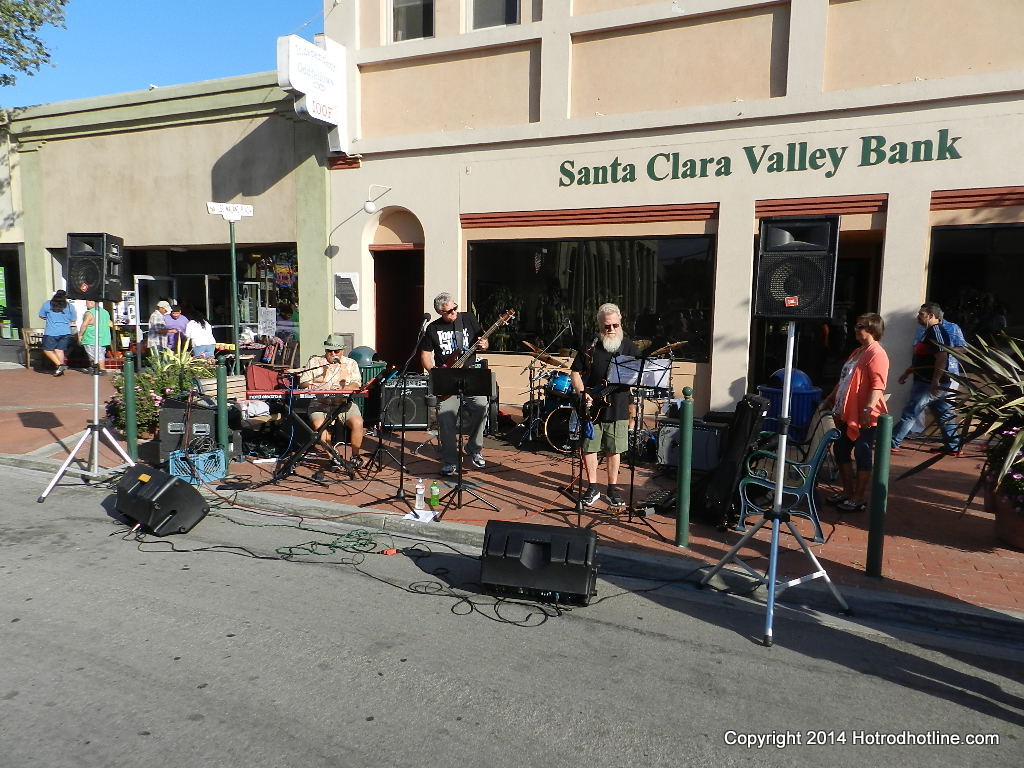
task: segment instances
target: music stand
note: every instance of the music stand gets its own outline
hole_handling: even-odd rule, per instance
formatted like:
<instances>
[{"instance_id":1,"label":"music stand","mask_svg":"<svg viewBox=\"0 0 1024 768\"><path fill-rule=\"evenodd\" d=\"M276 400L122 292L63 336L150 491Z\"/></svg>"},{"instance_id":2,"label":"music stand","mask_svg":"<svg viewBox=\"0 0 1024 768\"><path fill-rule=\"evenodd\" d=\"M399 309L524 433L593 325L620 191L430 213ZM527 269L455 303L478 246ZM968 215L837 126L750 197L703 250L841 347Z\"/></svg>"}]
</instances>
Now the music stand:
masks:
<instances>
[{"instance_id":1,"label":"music stand","mask_svg":"<svg viewBox=\"0 0 1024 768\"><path fill-rule=\"evenodd\" d=\"M456 508L463 507L462 496L463 491L498 512L499 508L469 488L464 488L463 477L463 445L462 441L463 415L466 397L490 397L492 389L491 372L485 368L435 368L430 370L430 380L431 394L437 397L458 396L459 404L456 419L457 463L457 481L455 486L441 497L439 501L448 500L434 519L440 520L452 502L456 501Z\"/></svg>"}]
</instances>

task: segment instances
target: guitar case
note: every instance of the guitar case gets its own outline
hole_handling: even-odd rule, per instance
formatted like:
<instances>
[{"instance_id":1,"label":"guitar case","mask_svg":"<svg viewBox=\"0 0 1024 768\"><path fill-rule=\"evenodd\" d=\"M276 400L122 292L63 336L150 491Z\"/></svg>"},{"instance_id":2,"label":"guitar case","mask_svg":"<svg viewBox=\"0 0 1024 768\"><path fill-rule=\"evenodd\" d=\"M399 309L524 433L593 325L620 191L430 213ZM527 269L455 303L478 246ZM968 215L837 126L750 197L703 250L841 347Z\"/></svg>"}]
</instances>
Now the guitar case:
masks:
<instances>
[{"instance_id":1,"label":"guitar case","mask_svg":"<svg viewBox=\"0 0 1024 768\"><path fill-rule=\"evenodd\" d=\"M744 464L747 456L756 445L760 436L762 425L770 404L766 398L756 395L745 395L737 405L728 434L726 446L719 464L715 469L694 480L691 489L692 506L691 511L693 518L723 529L729 527L736 517L736 489L744 471Z\"/></svg>"}]
</instances>

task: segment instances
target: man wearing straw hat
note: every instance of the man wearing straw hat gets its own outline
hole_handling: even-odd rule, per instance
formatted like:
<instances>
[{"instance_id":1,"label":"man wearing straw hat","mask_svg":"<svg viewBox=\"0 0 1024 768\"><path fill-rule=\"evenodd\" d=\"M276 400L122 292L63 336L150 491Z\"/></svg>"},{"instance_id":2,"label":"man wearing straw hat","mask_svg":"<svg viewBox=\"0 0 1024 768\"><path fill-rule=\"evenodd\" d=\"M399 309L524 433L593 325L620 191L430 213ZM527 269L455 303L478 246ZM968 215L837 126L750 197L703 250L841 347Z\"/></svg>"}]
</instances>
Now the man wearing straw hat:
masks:
<instances>
[{"instance_id":1,"label":"man wearing straw hat","mask_svg":"<svg viewBox=\"0 0 1024 768\"><path fill-rule=\"evenodd\" d=\"M308 390L337 390L359 388L363 382L358 364L353 358L344 356L345 344L343 334L333 333L324 342L324 354L311 356L305 369L292 369L292 372L301 372L299 386ZM364 435L364 423L357 403L353 400L337 417L336 424L347 426L350 434L351 462L355 468L361 467L363 463L360 453ZM327 400L315 399L310 401L308 413L311 425L318 432L324 425L332 406Z\"/></svg>"}]
</instances>

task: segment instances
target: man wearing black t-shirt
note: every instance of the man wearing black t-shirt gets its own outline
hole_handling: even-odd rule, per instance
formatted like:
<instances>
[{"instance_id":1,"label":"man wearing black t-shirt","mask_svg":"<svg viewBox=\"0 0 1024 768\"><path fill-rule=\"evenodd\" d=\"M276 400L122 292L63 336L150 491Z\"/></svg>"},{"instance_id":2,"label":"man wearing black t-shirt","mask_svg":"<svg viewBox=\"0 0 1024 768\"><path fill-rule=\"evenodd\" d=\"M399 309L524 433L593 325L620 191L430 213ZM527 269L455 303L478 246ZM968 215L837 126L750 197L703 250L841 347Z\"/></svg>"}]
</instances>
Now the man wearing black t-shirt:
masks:
<instances>
[{"instance_id":1,"label":"man wearing black t-shirt","mask_svg":"<svg viewBox=\"0 0 1024 768\"><path fill-rule=\"evenodd\" d=\"M479 339L478 349L482 351L488 348L488 339L481 339L483 332L474 315L458 312L458 306L450 293L441 293L434 299L433 306L439 317L426 327L420 349L420 359L425 372L442 365L451 365ZM457 437L459 397L449 397L440 403L438 411L438 427L443 466L440 474L447 476L456 475L458 455ZM464 398L465 405L462 418L463 433L468 435L466 451L474 468L482 468L487 465L482 455L483 435L488 404L487 396ZM463 365L472 366L475 362L475 355Z\"/></svg>"},{"instance_id":2,"label":"man wearing black t-shirt","mask_svg":"<svg viewBox=\"0 0 1024 768\"><path fill-rule=\"evenodd\" d=\"M595 421L593 438L583 440L583 463L588 485L583 496L583 504L592 506L601 497L597 487L598 451L604 451L607 471L607 495L610 506L624 506L624 501L617 487L620 456L628 448L630 394L627 387L618 387L605 397L609 401ZM583 348L573 361L571 376L574 390L585 399L587 407L592 409L594 404L593 392L605 384L613 358L623 355L636 357L639 352L631 340L625 338L622 326L621 312L615 304L607 303L598 308L596 315L597 335L589 346Z\"/></svg>"}]
</instances>

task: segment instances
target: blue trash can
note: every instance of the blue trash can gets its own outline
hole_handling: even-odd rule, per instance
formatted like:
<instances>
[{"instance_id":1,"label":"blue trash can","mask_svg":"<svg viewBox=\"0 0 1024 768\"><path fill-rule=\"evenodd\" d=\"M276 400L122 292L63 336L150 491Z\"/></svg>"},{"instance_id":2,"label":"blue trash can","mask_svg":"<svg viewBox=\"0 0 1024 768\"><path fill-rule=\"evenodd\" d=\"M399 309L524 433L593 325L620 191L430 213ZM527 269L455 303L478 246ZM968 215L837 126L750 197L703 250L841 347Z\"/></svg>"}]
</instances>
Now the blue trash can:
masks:
<instances>
[{"instance_id":1,"label":"blue trash can","mask_svg":"<svg viewBox=\"0 0 1024 768\"><path fill-rule=\"evenodd\" d=\"M822 398L821 388L815 387L808 376L798 369L793 369L791 380L790 427L789 436L796 441L805 441L807 431L818 405ZM778 420L782 412L782 397L785 378L785 369L780 369L770 376L770 385L761 385L757 387L759 393L770 401L769 409L764 424L764 429L770 431L778 431Z\"/></svg>"}]
</instances>

